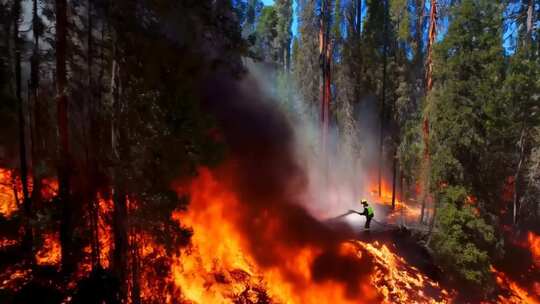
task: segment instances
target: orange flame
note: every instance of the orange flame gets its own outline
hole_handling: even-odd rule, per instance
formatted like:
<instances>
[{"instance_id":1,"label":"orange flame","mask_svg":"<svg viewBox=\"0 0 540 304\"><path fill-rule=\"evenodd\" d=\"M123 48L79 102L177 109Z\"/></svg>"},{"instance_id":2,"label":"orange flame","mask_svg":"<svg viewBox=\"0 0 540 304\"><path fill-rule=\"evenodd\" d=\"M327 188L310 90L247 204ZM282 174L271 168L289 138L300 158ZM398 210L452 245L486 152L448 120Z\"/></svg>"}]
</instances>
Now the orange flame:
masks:
<instances>
[{"instance_id":1,"label":"orange flame","mask_svg":"<svg viewBox=\"0 0 540 304\"><path fill-rule=\"evenodd\" d=\"M336 281L315 281L311 265L321 252L320 248L306 246L296 249L277 244L277 252L287 257L286 262L278 266L260 266L251 255L247 240L236 225L240 204L235 194L229 190L208 169L202 169L199 176L188 188L191 198L188 214L178 212L174 214L174 218L183 224L193 228L192 244L175 258L172 270L172 279L182 292L182 300L198 303L219 303L240 302L244 299L249 299L253 302L264 299L280 303L372 303L376 302L393 303L448 303L451 298L449 293L409 265L386 245L377 243L369 244L354 240L342 243L337 250L339 255L361 260L369 258L375 261L376 265L369 276L358 287L362 294L362 298L351 298L345 285ZM423 288L428 286L439 293L439 298L422 294Z\"/></svg>"},{"instance_id":2,"label":"orange flame","mask_svg":"<svg viewBox=\"0 0 540 304\"><path fill-rule=\"evenodd\" d=\"M100 250L100 262L102 266L106 268L109 267L110 261L111 251L113 246L112 235L112 229L111 225L107 222L106 218L112 213L113 207L113 203L111 199L106 199L99 195L98 196L98 208L99 212L98 223L98 238Z\"/></svg>"},{"instance_id":3,"label":"orange flame","mask_svg":"<svg viewBox=\"0 0 540 304\"><path fill-rule=\"evenodd\" d=\"M50 233L48 234L44 234L44 241L43 245L36 254L36 261L38 265L56 265L56 266L60 264L61 252L59 237L58 233Z\"/></svg>"},{"instance_id":4,"label":"orange flame","mask_svg":"<svg viewBox=\"0 0 540 304\"><path fill-rule=\"evenodd\" d=\"M533 232L529 232L528 235L528 241L531 253L532 253L534 260L535 264L539 267L540 267L540 236L537 235Z\"/></svg>"},{"instance_id":5,"label":"orange flame","mask_svg":"<svg viewBox=\"0 0 540 304\"><path fill-rule=\"evenodd\" d=\"M518 304L523 303L536 304L540 303L539 299L525 289L509 278L502 272L498 271L492 267L491 270L496 276L496 280L499 287L505 290L508 290L509 294L504 296L500 294L498 298L499 303L508 304ZM534 288L536 288L536 284L534 284Z\"/></svg>"},{"instance_id":6,"label":"orange flame","mask_svg":"<svg viewBox=\"0 0 540 304\"><path fill-rule=\"evenodd\" d=\"M9 217L18 210L17 200L21 200L23 195L21 182L19 177L14 175L13 170L2 168L0 168L0 216ZM41 188L41 195L46 200L52 199L56 194L58 190L58 183L56 179L45 178L41 180L42 187ZM31 193L33 185L33 181L30 176L28 184L28 189Z\"/></svg>"},{"instance_id":7,"label":"orange flame","mask_svg":"<svg viewBox=\"0 0 540 304\"><path fill-rule=\"evenodd\" d=\"M0 168L0 215L3 215L5 217L10 217L18 208L16 201L14 190L14 178L13 173L11 170ZM20 197L22 194L20 191L16 194ZM15 189L20 190L18 187Z\"/></svg>"},{"instance_id":8,"label":"orange flame","mask_svg":"<svg viewBox=\"0 0 540 304\"><path fill-rule=\"evenodd\" d=\"M419 207L412 204L408 202L403 201L399 196L396 189L395 200L395 209L393 213L389 214L387 220L392 221L396 221L398 216L402 216L406 219L412 221L417 221L420 215L421 211ZM376 183L371 184L368 189L372 189L369 194L370 194L370 199L372 202L376 202L386 206L391 206L392 198L392 186L386 181L382 179L381 188L381 195L379 198L378 191L378 184Z\"/></svg>"}]
</instances>

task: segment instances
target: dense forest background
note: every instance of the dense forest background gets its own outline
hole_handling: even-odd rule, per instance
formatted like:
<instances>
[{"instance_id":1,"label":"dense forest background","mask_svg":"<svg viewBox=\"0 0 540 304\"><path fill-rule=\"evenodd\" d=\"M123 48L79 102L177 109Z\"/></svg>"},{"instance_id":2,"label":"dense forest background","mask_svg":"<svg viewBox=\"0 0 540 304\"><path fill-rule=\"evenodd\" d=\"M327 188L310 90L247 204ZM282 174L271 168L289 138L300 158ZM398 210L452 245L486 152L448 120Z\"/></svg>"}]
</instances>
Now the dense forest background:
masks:
<instances>
[{"instance_id":1,"label":"dense forest background","mask_svg":"<svg viewBox=\"0 0 540 304\"><path fill-rule=\"evenodd\" d=\"M341 149L356 149L355 153L362 154L358 109L375 98L379 114L380 135L379 168L390 168L394 188L405 201L412 199L421 202L421 214L418 220L428 231L425 241L440 267L459 281L489 293L493 282L490 266L496 261L504 259L506 243L525 238L528 230L538 231L539 204L538 197L538 153L540 101L539 30L538 22L540 4L534 1L335 1L276 1L271 7L255 0L237 4L245 38L256 41L250 48L256 57L275 66L275 81L281 101L292 106L295 98L313 106L316 112L323 106L321 118L324 124L324 94L330 95L329 114L330 124L337 127ZM290 31L293 20L297 22L297 28ZM330 89L324 92L328 80Z\"/></svg>"},{"instance_id":2,"label":"dense forest background","mask_svg":"<svg viewBox=\"0 0 540 304\"><path fill-rule=\"evenodd\" d=\"M389 171L395 197L418 203L422 211L416 223L423 233L420 239L443 272L466 289L488 298L496 290L492 265L512 269L511 244L538 237L540 225L540 2L535 0L277 0L270 5L257 0L140 1L122 0L0 0L0 155L2 207L0 211L1 267L33 270L17 287L0 290L0 301L23 301L33 296L52 303L69 295L74 303L142 303L164 303L167 295L179 293L177 285L165 280L152 286L153 295L141 295L148 268L158 275L169 270L171 261L142 254L145 239L160 245L168 256L189 243L193 230L172 220L173 211L189 209L189 196L180 196L169 187L175 181L196 176L199 166L216 166L228 157L229 148L220 135L220 125L201 103L209 79L217 75L230 79L245 78L247 63L263 64L281 107L288 109L300 103L327 128L336 128L339 140L336 149L351 149L347 153L362 153L358 110L365 102L375 102L378 115L378 184ZM50 237L58 239L60 254L54 268L41 266L40 252ZM103 294L93 292L89 286L101 285ZM3 196L15 194L15 207ZM110 239L104 240L103 227L108 227Z\"/></svg>"}]
</instances>

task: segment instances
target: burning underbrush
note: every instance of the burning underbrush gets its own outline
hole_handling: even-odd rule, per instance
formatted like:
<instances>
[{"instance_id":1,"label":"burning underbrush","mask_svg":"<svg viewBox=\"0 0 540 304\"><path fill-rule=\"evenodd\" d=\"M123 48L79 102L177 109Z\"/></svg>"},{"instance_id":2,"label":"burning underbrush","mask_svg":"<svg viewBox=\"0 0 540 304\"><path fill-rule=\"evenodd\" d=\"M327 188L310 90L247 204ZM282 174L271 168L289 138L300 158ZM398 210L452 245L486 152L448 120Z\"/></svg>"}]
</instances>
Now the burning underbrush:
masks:
<instances>
[{"instance_id":1,"label":"burning underbrush","mask_svg":"<svg viewBox=\"0 0 540 304\"><path fill-rule=\"evenodd\" d=\"M259 206L259 214L254 213L235 189L234 164L213 171L201 169L196 179L175 186L179 194L188 194L191 199L188 211L177 211L173 217L180 224L194 229L191 243L171 257L163 247L144 234L132 234L131 241L138 244L132 254L137 254L140 261L140 291L142 302L177 303L450 303L455 302L457 292L441 286L437 279L409 259L403 247L387 237L359 238L357 234L339 225L328 228L305 213L299 211L298 217L286 218L271 205ZM0 282L0 290L23 293L35 277L43 278L51 275L61 262L58 234L47 234L36 254L36 261L41 268L34 270L18 264L5 267ZM539 303L533 291L512 279L506 274L492 268L502 292L493 303ZM105 219L112 210L112 201L99 197L100 221L101 265L109 268L112 232ZM530 233L527 238L532 254L536 254L537 236ZM90 264L82 262L77 281L89 274ZM305 227L289 227L304 218ZM67 287L74 291L78 285L75 280ZM309 236L294 235L298 229ZM4 191L4 203L11 203ZM60 291L64 287L54 284ZM15 215L17 209L9 211ZM6 244L7 249L14 244Z\"/></svg>"},{"instance_id":2,"label":"burning underbrush","mask_svg":"<svg viewBox=\"0 0 540 304\"><path fill-rule=\"evenodd\" d=\"M194 229L191 245L177 258L173 268L174 280L182 290L183 299L199 303L358 303L384 302L389 303L446 303L451 301L452 295L399 256L392 245L377 242L367 243L351 238L346 239L336 235L335 247L327 247L316 242L307 242L303 244L292 244L286 235L280 234L280 219L265 219L271 212L262 212L261 217L251 219L253 223L269 221L269 230L259 232L271 236L270 242L253 245L252 240L242 232L248 227L241 227L245 221L242 204L235 193L228 190L221 178L208 170L201 170L200 175L189 187L180 189L191 194L191 204L187 214L176 213L177 218ZM261 263L259 257L266 252L274 252L277 263ZM305 227L308 234L311 227Z\"/></svg>"},{"instance_id":3,"label":"burning underbrush","mask_svg":"<svg viewBox=\"0 0 540 304\"><path fill-rule=\"evenodd\" d=\"M15 262L6 262L5 253L20 245L22 229L0 242L0 301L3 291L24 294L23 289L37 281L60 294L62 301L45 303L89 303L78 300L95 295L94 289L85 289L87 285L100 286L118 299L119 288L114 289L117 270L128 271L125 282L127 303L207 304L218 303L250 304L281 303L445 303L458 302L459 292L448 287L437 268L424 256L425 250L414 238L406 234L398 240L390 237L399 227L401 218L412 222L419 214L418 205L396 198L395 209L391 211L392 192L386 183L382 185L381 198L375 192L368 198L376 210L376 223L387 228L360 233L348 222L340 220L330 222L310 208L310 204L324 203L327 212L345 212L356 203L349 198L339 206L316 197L326 189L314 191L302 162L297 159L295 135L288 119L267 102L249 85L249 90L219 79L207 86L215 89L205 91L205 107L215 115L220 131L219 138L227 144L228 159L217 169L201 168L195 178L178 182L172 185L180 197L189 196L189 206L173 212L173 227L164 228L163 219L153 224L144 212L155 207L150 199L147 203L144 195L129 193L122 197L127 203L125 215L127 240L118 240L112 218L119 200L112 201L114 189L106 189L97 198L97 214L92 224L97 235L88 238L98 241L93 248L85 243L76 273L67 283L60 275L61 249L57 227L49 227L41 233L42 242L36 245L35 267ZM534 284L525 286L508 271L497 267L492 269L502 292L493 302L516 303L534 302ZM21 218L21 186L12 170L0 170L0 213L5 219ZM538 237L532 233L528 239L527 253L538 258ZM44 180L44 189L52 189L46 203L54 205L57 186L55 181ZM125 260L113 257L123 243L126 248ZM179 240L188 227L186 241L172 244L167 235ZM311 197L320 201L306 200L306 193L311 191ZM368 184L368 189L362 189L368 196L373 184ZM118 303L101 299L99 303ZM16 252L10 260L17 261ZM125 261L125 267L117 266ZM170 223L170 212L166 217Z\"/></svg>"}]
</instances>

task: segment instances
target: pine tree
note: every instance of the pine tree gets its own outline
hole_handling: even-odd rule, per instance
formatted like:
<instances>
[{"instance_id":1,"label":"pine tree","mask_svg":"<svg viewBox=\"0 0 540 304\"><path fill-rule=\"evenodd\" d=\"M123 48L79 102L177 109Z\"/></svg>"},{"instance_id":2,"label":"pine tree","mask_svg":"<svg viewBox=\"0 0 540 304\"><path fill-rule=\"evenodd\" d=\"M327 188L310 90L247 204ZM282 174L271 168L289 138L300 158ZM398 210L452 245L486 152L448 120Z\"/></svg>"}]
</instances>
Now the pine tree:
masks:
<instances>
[{"instance_id":1,"label":"pine tree","mask_svg":"<svg viewBox=\"0 0 540 304\"><path fill-rule=\"evenodd\" d=\"M535 202L527 192L526 183L526 176L529 175L527 166L534 148L538 145L537 130L540 126L540 116L538 112L540 85L539 79L540 61L532 56L533 43L527 34L523 40L530 40L518 49L517 53L511 57L505 82L503 95L507 101L503 105L505 116L504 126L505 130L500 133L506 135L510 143L508 152L514 169L512 176L513 186L512 209L512 224L517 225L521 218L533 219L529 216L535 214L534 206ZM530 185L534 188L534 183Z\"/></svg>"},{"instance_id":2,"label":"pine tree","mask_svg":"<svg viewBox=\"0 0 540 304\"><path fill-rule=\"evenodd\" d=\"M279 64L283 61L282 43L278 35L278 15L275 6L266 6L262 9L260 18L256 26L257 42L257 52L262 60L266 62Z\"/></svg>"},{"instance_id":3,"label":"pine tree","mask_svg":"<svg viewBox=\"0 0 540 304\"><path fill-rule=\"evenodd\" d=\"M280 61L285 71L288 71L290 68L291 44L292 36L292 17L293 13L292 4L292 0L278 0L274 3L277 15L276 34L276 39L278 43L280 50Z\"/></svg>"},{"instance_id":4,"label":"pine tree","mask_svg":"<svg viewBox=\"0 0 540 304\"><path fill-rule=\"evenodd\" d=\"M298 51L295 55L296 59L294 72L301 96L307 104L315 106L319 104L319 92L320 88L319 79L319 47L318 42L319 22L315 11L316 5L316 0L301 0L298 4L300 14L298 22L299 26L298 33L299 36Z\"/></svg>"},{"instance_id":5,"label":"pine tree","mask_svg":"<svg viewBox=\"0 0 540 304\"><path fill-rule=\"evenodd\" d=\"M497 253L497 245L491 220L495 214L489 207L496 205L497 195L490 189L502 189L505 173L503 167L496 164L501 162L501 152L498 139L497 110L501 105L500 90L502 86L504 64L501 42L501 14L498 4L485 0L464 0L453 10L452 19L446 38L435 47L434 71L434 87L428 96L426 111L430 118L429 151L431 160L429 189L437 202L436 228L430 245L442 266L457 277L464 280L480 290L491 291L490 257ZM470 224L464 218L474 219L475 224ZM474 195L474 199L467 199L467 195ZM469 206L473 200L476 206Z\"/></svg>"}]
</instances>

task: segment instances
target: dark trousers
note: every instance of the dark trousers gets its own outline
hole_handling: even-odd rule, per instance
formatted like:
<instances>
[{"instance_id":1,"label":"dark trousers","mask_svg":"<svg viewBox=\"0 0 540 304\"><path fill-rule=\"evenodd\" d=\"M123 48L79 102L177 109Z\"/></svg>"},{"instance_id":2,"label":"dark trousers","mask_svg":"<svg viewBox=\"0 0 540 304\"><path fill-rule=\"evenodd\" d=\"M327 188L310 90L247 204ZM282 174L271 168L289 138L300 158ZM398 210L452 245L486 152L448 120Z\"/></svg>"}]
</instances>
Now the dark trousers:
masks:
<instances>
[{"instance_id":1,"label":"dark trousers","mask_svg":"<svg viewBox=\"0 0 540 304\"><path fill-rule=\"evenodd\" d=\"M373 217L374 216L366 216L365 229L369 229L370 228L370 224Z\"/></svg>"}]
</instances>

